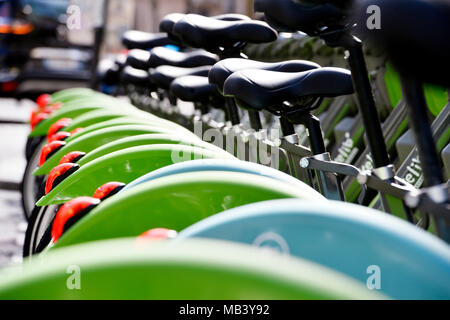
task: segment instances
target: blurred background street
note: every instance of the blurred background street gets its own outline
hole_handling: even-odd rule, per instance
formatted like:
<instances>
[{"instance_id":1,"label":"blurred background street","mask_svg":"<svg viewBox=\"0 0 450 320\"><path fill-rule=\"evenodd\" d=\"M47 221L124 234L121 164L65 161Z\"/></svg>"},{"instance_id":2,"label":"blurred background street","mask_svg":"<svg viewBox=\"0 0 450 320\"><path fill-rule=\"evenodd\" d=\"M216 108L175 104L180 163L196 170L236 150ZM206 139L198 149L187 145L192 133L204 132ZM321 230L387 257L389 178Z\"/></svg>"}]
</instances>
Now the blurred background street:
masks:
<instances>
[{"instance_id":1,"label":"blurred background street","mask_svg":"<svg viewBox=\"0 0 450 320\"><path fill-rule=\"evenodd\" d=\"M21 205L21 197L18 189L23 173L26 164L23 150L29 130L29 125L25 123L27 119L30 109L33 103L27 100L19 101L12 99L0 99L0 209L0 269L12 263L21 261L23 239L26 227Z\"/></svg>"}]
</instances>

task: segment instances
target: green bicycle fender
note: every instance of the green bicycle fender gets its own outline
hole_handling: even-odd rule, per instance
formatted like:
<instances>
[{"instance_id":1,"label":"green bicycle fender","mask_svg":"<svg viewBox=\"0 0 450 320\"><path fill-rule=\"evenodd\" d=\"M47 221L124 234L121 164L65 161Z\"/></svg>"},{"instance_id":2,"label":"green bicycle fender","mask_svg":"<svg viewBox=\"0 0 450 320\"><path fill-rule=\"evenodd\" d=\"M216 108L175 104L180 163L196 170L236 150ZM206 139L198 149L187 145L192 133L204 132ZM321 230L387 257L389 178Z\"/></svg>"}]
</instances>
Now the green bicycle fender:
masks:
<instances>
[{"instance_id":1,"label":"green bicycle fender","mask_svg":"<svg viewBox=\"0 0 450 320\"><path fill-rule=\"evenodd\" d=\"M305 190L299 190L290 184L268 177L240 172L205 171L199 172L180 173L155 179L141 184L105 200L70 228L54 245L50 250L85 242L114 238L133 236L137 236L152 228L166 228L180 231L205 218L225 210L260 201L289 198L314 199Z\"/></svg>"},{"instance_id":2,"label":"green bicycle fender","mask_svg":"<svg viewBox=\"0 0 450 320\"><path fill-rule=\"evenodd\" d=\"M171 133L171 130L169 130L159 127L147 125L133 124L123 124L125 125L102 128L77 137L70 141L45 161L43 165L36 169L32 174L36 176L48 174L59 162L63 156L70 152L75 151L88 152L109 142L134 135L153 133Z\"/></svg>"},{"instance_id":3,"label":"green bicycle fender","mask_svg":"<svg viewBox=\"0 0 450 320\"><path fill-rule=\"evenodd\" d=\"M117 110L111 111L100 109L102 110L96 110L90 111L79 116L73 120L70 124L62 129L62 131L70 132L78 128L85 128L92 125L115 119L126 116L126 112L121 112Z\"/></svg>"},{"instance_id":4,"label":"green bicycle fender","mask_svg":"<svg viewBox=\"0 0 450 320\"><path fill-rule=\"evenodd\" d=\"M157 129L162 133L170 133L174 135L186 136L192 139L197 139L198 137L192 132L187 129L176 124L170 124L166 126L164 123L155 123L149 122L143 118L128 116L121 117L105 121L87 127L66 139L65 142L68 143L90 133L95 132L102 129L132 125L147 126Z\"/></svg>"},{"instance_id":5,"label":"green bicycle fender","mask_svg":"<svg viewBox=\"0 0 450 320\"><path fill-rule=\"evenodd\" d=\"M87 112L103 108L102 105L97 104L93 104L80 106L74 106L62 108L54 112L49 118L42 121L33 129L29 135L30 137L45 136L47 132L51 125L57 121L62 118L75 118ZM112 105L107 108L123 108L123 106Z\"/></svg>"},{"instance_id":6,"label":"green bicycle fender","mask_svg":"<svg viewBox=\"0 0 450 320\"><path fill-rule=\"evenodd\" d=\"M52 95L51 102L52 103L61 103L63 108L65 104L71 104L75 102L80 103L83 101L96 100L94 101L100 102L104 101L105 102L110 102L113 97L96 93L82 93L84 94L61 95L56 98L55 100Z\"/></svg>"},{"instance_id":7,"label":"green bicycle fender","mask_svg":"<svg viewBox=\"0 0 450 320\"><path fill-rule=\"evenodd\" d=\"M89 162L107 154L117 151L136 146L160 144L176 144L193 146L217 152L224 151L216 146L198 139L190 139L185 137L181 137L168 134L140 134L142 135L131 136L112 141L93 150L88 153L77 162L78 165L82 166Z\"/></svg>"},{"instance_id":8,"label":"green bicycle fender","mask_svg":"<svg viewBox=\"0 0 450 320\"><path fill-rule=\"evenodd\" d=\"M88 96L82 97L74 98L63 103L59 109L87 106L95 105L99 105L107 108L111 106L121 106L125 108L133 105L125 101L114 98L110 96Z\"/></svg>"},{"instance_id":9,"label":"green bicycle fender","mask_svg":"<svg viewBox=\"0 0 450 320\"><path fill-rule=\"evenodd\" d=\"M149 145L133 147L111 153L96 159L88 163L76 171L61 182L51 191L37 202L37 206L63 203L78 196L92 195L97 188L106 182L117 181L128 183L137 178L149 172L157 169L177 162L188 161L194 159L208 159L212 158L227 159L236 159L226 151L216 152L196 147L181 145Z\"/></svg>"},{"instance_id":10,"label":"green bicycle fender","mask_svg":"<svg viewBox=\"0 0 450 320\"><path fill-rule=\"evenodd\" d=\"M93 124L87 127L84 127L83 130L67 138L65 142L69 142L80 137L84 135L104 128L117 126L137 124L135 125L147 125L155 127L164 128L164 131L169 130L175 134L176 133L185 135L190 136L196 136L194 133L183 127L175 123L168 121L155 121L154 119L144 116L136 114L127 115Z\"/></svg>"},{"instance_id":11,"label":"green bicycle fender","mask_svg":"<svg viewBox=\"0 0 450 320\"><path fill-rule=\"evenodd\" d=\"M98 95L94 91L90 90L86 90L88 91L83 91L74 92L76 91L68 92L61 92L55 93L50 95L51 97L50 103L60 103L64 104L74 100L84 99L90 97L97 98Z\"/></svg>"},{"instance_id":12,"label":"green bicycle fender","mask_svg":"<svg viewBox=\"0 0 450 320\"><path fill-rule=\"evenodd\" d=\"M379 299L384 297L368 290L354 280L332 270L305 260L275 253L271 256L251 246L222 241L192 239L178 244L168 241L156 243L138 244L135 239L122 239L90 243L59 250L25 261L23 265L0 272L0 299L52 299L109 299L113 300L162 299L200 300L211 299L257 299ZM78 290L67 290L68 268L74 264L82 271L82 284Z\"/></svg>"},{"instance_id":13,"label":"green bicycle fender","mask_svg":"<svg viewBox=\"0 0 450 320\"><path fill-rule=\"evenodd\" d=\"M105 128L109 128L127 125L138 125L151 126L157 128L163 128L165 132L168 128L162 125L150 122L145 119L137 117L124 115L119 117L95 123L83 128L83 130L77 132L66 139L65 142L68 143L81 137L85 135ZM176 132L176 129L172 129L173 132Z\"/></svg>"},{"instance_id":14,"label":"green bicycle fender","mask_svg":"<svg viewBox=\"0 0 450 320\"><path fill-rule=\"evenodd\" d=\"M144 112L135 112L131 110L127 109L116 109L112 110L103 108L90 111L81 115L76 118L67 126L62 130L69 132L75 129L80 128L85 128L88 126L117 118L127 116L132 116L142 118ZM162 123L161 119L148 113L145 113L145 118L152 122L158 123Z\"/></svg>"},{"instance_id":15,"label":"green bicycle fender","mask_svg":"<svg viewBox=\"0 0 450 320\"><path fill-rule=\"evenodd\" d=\"M68 88L70 89L66 89L58 91L52 94L51 95L52 101L61 101L59 102L67 101L74 98L85 96L91 96L97 94L98 92L88 88Z\"/></svg>"},{"instance_id":16,"label":"green bicycle fender","mask_svg":"<svg viewBox=\"0 0 450 320\"><path fill-rule=\"evenodd\" d=\"M155 116L149 113L137 109L128 111L126 110L97 110L92 112L99 112L101 111L119 114L123 114L121 117L104 121L105 124L110 125L115 125L116 122L121 124L122 120L120 119L133 119L134 122L141 123L145 123L157 126L172 128L176 131L180 131L184 134L192 135L193 133L189 130L182 126L174 122L161 118ZM98 124L99 126L103 126L102 125L101 121L97 123L93 123L92 125ZM74 125L77 119L75 118ZM67 128L73 128L71 126Z\"/></svg>"},{"instance_id":17,"label":"green bicycle fender","mask_svg":"<svg viewBox=\"0 0 450 320\"><path fill-rule=\"evenodd\" d=\"M122 126L127 125L137 125L150 126L156 128L162 128L167 131L169 129L159 124L153 124L145 119L136 117L128 116L124 116L96 123L93 124L83 128L84 129L67 138L65 141L67 143L82 137L93 132L95 132L102 129ZM175 130L172 131L176 132Z\"/></svg>"},{"instance_id":18,"label":"green bicycle fender","mask_svg":"<svg viewBox=\"0 0 450 320\"><path fill-rule=\"evenodd\" d=\"M58 101L58 102L62 103L62 108L66 107L67 106L72 106L76 104L80 105L81 104L89 103L91 101L97 103L103 103L106 105L113 103L112 104L130 105L131 104L127 102L107 95L98 93L99 94L82 95L69 97L71 98L63 100L66 102Z\"/></svg>"}]
</instances>

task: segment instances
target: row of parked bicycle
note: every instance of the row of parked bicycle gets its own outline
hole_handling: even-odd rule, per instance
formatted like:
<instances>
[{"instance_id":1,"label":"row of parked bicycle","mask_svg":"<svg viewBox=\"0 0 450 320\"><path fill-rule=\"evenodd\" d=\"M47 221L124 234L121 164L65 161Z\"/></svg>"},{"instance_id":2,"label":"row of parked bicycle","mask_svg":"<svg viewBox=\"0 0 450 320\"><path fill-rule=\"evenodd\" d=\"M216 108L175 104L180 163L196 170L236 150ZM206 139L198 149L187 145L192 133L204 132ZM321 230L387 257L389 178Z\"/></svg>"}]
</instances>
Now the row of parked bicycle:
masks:
<instances>
[{"instance_id":1,"label":"row of parked bicycle","mask_svg":"<svg viewBox=\"0 0 450 320\"><path fill-rule=\"evenodd\" d=\"M255 10L264 13L266 23L233 13L209 18L194 14L170 14L160 22L161 33L125 32L122 43L130 50L115 61L105 62L99 68L104 87L110 92L126 92L132 103L88 89L71 89L39 97L30 120L32 128L26 147L27 165L22 184L24 211L29 222L24 247L25 266L0 278L0 297L4 298L275 299L352 298L449 299L450 291L449 206L449 193L443 170L449 143L448 103L445 91L431 85L423 86L423 80L447 87L446 77L432 76L429 69L411 65L410 58L398 59L403 49L396 45L409 38L416 12L428 25L411 45L415 54L434 59L431 64L449 65L433 42L448 34L448 4L431 1L373 1L387 13L403 8L408 14L399 26L389 18L378 33L364 32L367 2L330 1L255 0ZM300 32L323 39L329 47L344 47L351 70L299 60L266 63L249 59L241 52L246 45L276 41L277 31ZM377 69L369 78L361 41L356 35L382 39L390 61L400 72L400 77L380 57ZM73 291L67 283L68 272L80 272L81 287Z\"/></svg>"}]
</instances>

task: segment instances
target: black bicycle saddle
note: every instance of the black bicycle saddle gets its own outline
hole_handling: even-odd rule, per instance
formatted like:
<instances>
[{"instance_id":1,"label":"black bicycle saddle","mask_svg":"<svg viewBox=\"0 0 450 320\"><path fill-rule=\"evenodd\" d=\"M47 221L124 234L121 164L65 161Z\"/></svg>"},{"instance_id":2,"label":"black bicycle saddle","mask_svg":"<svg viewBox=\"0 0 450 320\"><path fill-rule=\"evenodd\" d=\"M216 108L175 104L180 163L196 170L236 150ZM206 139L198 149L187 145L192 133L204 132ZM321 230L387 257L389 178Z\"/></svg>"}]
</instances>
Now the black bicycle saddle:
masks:
<instances>
[{"instance_id":1,"label":"black bicycle saddle","mask_svg":"<svg viewBox=\"0 0 450 320\"><path fill-rule=\"evenodd\" d=\"M214 99L222 99L215 85L209 83L208 78L203 76L184 76L178 78L174 80L170 86L170 91L178 98L185 101L200 102L205 102Z\"/></svg>"},{"instance_id":2,"label":"black bicycle saddle","mask_svg":"<svg viewBox=\"0 0 450 320\"><path fill-rule=\"evenodd\" d=\"M163 33L150 33L134 30L129 30L124 33L122 37L122 43L126 48L131 49L151 49L155 47L168 45L171 44L175 44L175 42L167 37L167 34Z\"/></svg>"},{"instance_id":3,"label":"black bicycle saddle","mask_svg":"<svg viewBox=\"0 0 450 320\"><path fill-rule=\"evenodd\" d=\"M307 4L321 5L326 4L331 4L338 8L342 9L343 10L347 10L351 8L353 4L353 3L358 0L294 0L294 2L302 3Z\"/></svg>"},{"instance_id":4,"label":"black bicycle saddle","mask_svg":"<svg viewBox=\"0 0 450 320\"><path fill-rule=\"evenodd\" d=\"M172 32L174 24L183 18L186 14L182 13L172 13L163 17L159 25L159 29L161 32L165 32L168 36L170 38L176 41L180 42L180 39L176 36Z\"/></svg>"},{"instance_id":5,"label":"black bicycle saddle","mask_svg":"<svg viewBox=\"0 0 450 320\"><path fill-rule=\"evenodd\" d=\"M254 0L254 11L264 13L265 19L271 26L280 31L294 32L301 31L311 35L316 35L323 27L332 25L339 24L344 20L345 15L343 11L330 3L316 4L301 2L295 2L292 0Z\"/></svg>"},{"instance_id":6,"label":"black bicycle saddle","mask_svg":"<svg viewBox=\"0 0 450 320\"><path fill-rule=\"evenodd\" d=\"M286 102L295 105L300 101L311 98L328 97L332 97L349 94L353 93L353 85L350 71L345 69L329 67L314 69L302 72L292 73L281 72L253 69L242 70L232 74L225 82L224 87L224 94L228 96L232 96L236 98L237 102L246 108L261 110L266 109L271 111L276 110Z\"/></svg>"},{"instance_id":7,"label":"black bicycle saddle","mask_svg":"<svg viewBox=\"0 0 450 320\"><path fill-rule=\"evenodd\" d=\"M128 54L126 64L131 66L134 68L143 70L147 70L148 68L148 62L150 58L150 52L146 50L138 49L133 49L128 52Z\"/></svg>"},{"instance_id":8,"label":"black bicycle saddle","mask_svg":"<svg viewBox=\"0 0 450 320\"><path fill-rule=\"evenodd\" d=\"M426 82L432 82L450 88L450 0L365 0L357 3L353 9L358 26L359 36L369 44L382 48L388 57L401 73L407 76L413 76ZM377 5L380 9L380 29L368 29L366 22L368 16L365 9L370 5Z\"/></svg>"},{"instance_id":9,"label":"black bicycle saddle","mask_svg":"<svg viewBox=\"0 0 450 320\"><path fill-rule=\"evenodd\" d=\"M187 14L179 13L172 13L165 16L161 21L159 26L159 30L166 33L173 39L180 41L173 33L173 28L176 23L183 18ZM231 13L225 14L211 17L219 20L229 21L244 20L250 20L250 18L246 16L241 14L236 14Z\"/></svg>"},{"instance_id":10,"label":"black bicycle saddle","mask_svg":"<svg viewBox=\"0 0 450 320\"><path fill-rule=\"evenodd\" d=\"M169 65L181 67L187 67L187 68L207 65L211 65L215 64L218 60L217 56L203 50L195 50L191 52L180 52L176 51L163 47L157 47L152 50L150 56L148 63L148 68L155 68L162 65Z\"/></svg>"},{"instance_id":11,"label":"black bicycle saddle","mask_svg":"<svg viewBox=\"0 0 450 320\"><path fill-rule=\"evenodd\" d=\"M122 70L121 77L122 82L126 83L133 84L140 86L148 86L150 83L150 77L148 72L143 70L136 69L130 66L127 66Z\"/></svg>"},{"instance_id":12,"label":"black bicycle saddle","mask_svg":"<svg viewBox=\"0 0 450 320\"><path fill-rule=\"evenodd\" d=\"M116 64L114 59L102 59L99 63L97 69L97 79L98 79L103 83L107 85L116 85L119 81L120 72L119 68Z\"/></svg>"},{"instance_id":13,"label":"black bicycle saddle","mask_svg":"<svg viewBox=\"0 0 450 320\"><path fill-rule=\"evenodd\" d=\"M300 72L312 69L320 68L320 65L313 62L302 60L293 60L273 63L269 63L239 58L230 58L217 62L211 69L209 73L209 79L210 83L215 84L222 93L223 89L223 86L227 78L233 73L241 70L250 69L255 69L285 72Z\"/></svg>"},{"instance_id":14,"label":"black bicycle saddle","mask_svg":"<svg viewBox=\"0 0 450 320\"><path fill-rule=\"evenodd\" d=\"M211 67L212 66L204 66L192 68L187 68L170 66L164 65L166 66L161 66L154 69L150 71L150 79L159 87L165 89L169 89L171 83L177 78L189 75L196 75L206 77Z\"/></svg>"},{"instance_id":15,"label":"black bicycle saddle","mask_svg":"<svg viewBox=\"0 0 450 320\"><path fill-rule=\"evenodd\" d=\"M118 70L122 70L126 65L127 58L127 54L123 53L121 53L117 55L114 61L117 66L120 69Z\"/></svg>"},{"instance_id":16,"label":"black bicycle saddle","mask_svg":"<svg viewBox=\"0 0 450 320\"><path fill-rule=\"evenodd\" d=\"M228 21L232 21L245 20L249 21L252 19L247 16L242 14L232 13L228 13L224 14L218 15L211 17L218 20Z\"/></svg>"},{"instance_id":17,"label":"black bicycle saddle","mask_svg":"<svg viewBox=\"0 0 450 320\"><path fill-rule=\"evenodd\" d=\"M188 14L177 22L173 28L173 33L181 39L184 44L192 47L203 48L209 51L219 53L224 49L229 50L246 43L262 43L274 41L277 37L277 33L265 23L260 21L248 20L226 21L216 19L195 14Z\"/></svg>"}]
</instances>

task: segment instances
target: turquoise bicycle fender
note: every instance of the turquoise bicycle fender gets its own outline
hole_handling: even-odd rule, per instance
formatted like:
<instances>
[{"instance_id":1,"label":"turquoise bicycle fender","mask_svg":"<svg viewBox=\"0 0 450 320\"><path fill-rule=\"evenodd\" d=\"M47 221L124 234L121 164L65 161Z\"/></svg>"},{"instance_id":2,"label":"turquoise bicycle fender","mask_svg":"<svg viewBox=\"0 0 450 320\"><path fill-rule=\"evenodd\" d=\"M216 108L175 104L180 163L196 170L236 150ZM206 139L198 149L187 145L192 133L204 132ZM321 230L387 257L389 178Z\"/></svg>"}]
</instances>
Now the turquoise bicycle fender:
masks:
<instances>
[{"instance_id":1,"label":"turquoise bicycle fender","mask_svg":"<svg viewBox=\"0 0 450 320\"><path fill-rule=\"evenodd\" d=\"M208 238L233 241L267 247L315 262L348 275L365 284L374 272L379 272L380 292L397 299L450 299L450 248L446 243L422 230L400 219L375 210L352 204L333 201L308 202L295 200L278 200L249 205L220 213L191 226L180 233L175 241L183 241L188 238Z\"/></svg>"}]
</instances>

